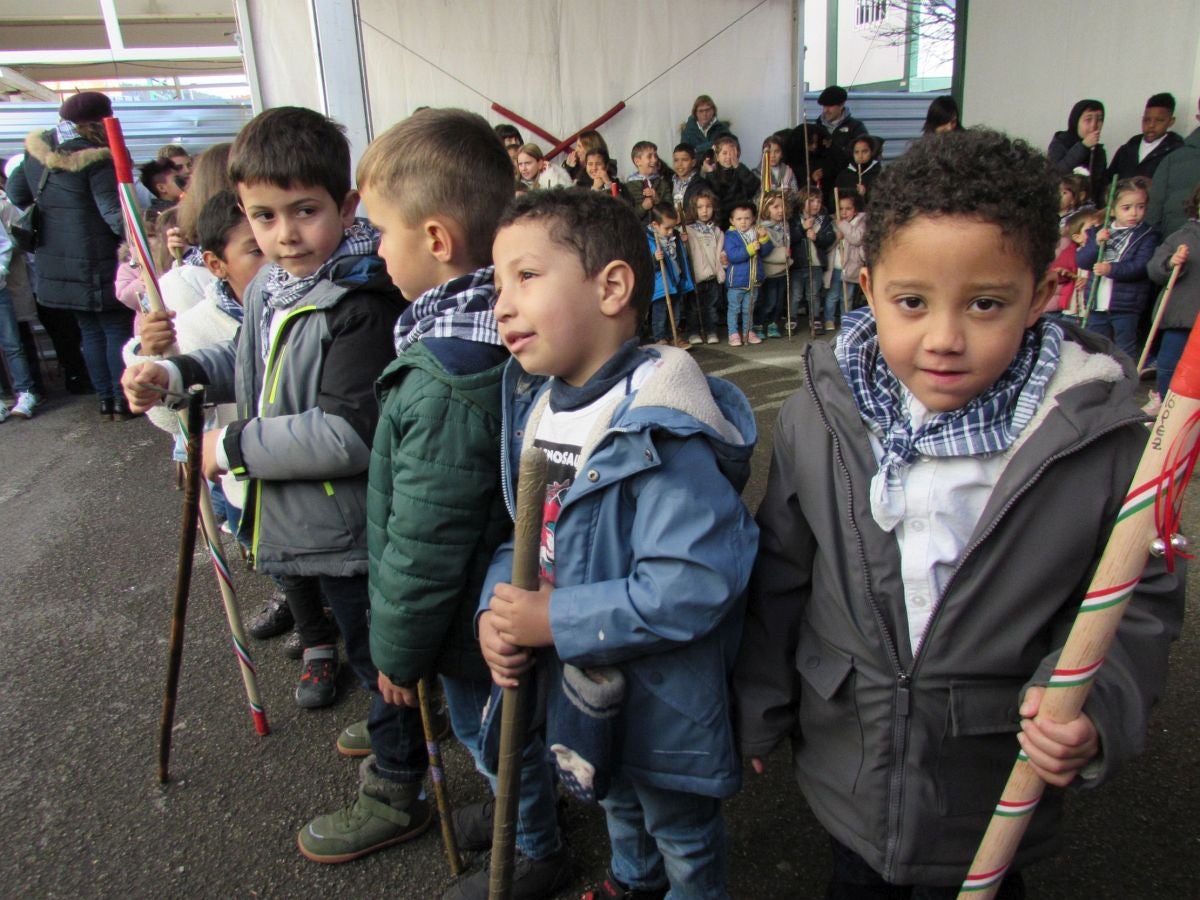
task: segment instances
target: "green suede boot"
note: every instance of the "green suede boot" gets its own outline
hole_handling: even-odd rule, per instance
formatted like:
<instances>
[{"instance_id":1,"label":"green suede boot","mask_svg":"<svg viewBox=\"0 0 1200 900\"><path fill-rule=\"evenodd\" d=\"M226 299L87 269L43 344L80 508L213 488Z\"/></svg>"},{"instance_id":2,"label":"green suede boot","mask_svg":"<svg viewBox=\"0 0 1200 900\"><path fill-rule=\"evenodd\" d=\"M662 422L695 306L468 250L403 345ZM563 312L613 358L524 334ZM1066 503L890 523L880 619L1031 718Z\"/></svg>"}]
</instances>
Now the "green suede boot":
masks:
<instances>
[{"instance_id":1,"label":"green suede boot","mask_svg":"<svg viewBox=\"0 0 1200 900\"><path fill-rule=\"evenodd\" d=\"M420 782L406 783L396 782L383 778L375 768L373 755L363 760L360 770L360 783L357 797L351 805L333 813L316 817L298 833L297 841L300 852L309 859L321 863L341 863L416 837L428 828L432 820L430 805L419 797L422 787Z\"/></svg>"}]
</instances>

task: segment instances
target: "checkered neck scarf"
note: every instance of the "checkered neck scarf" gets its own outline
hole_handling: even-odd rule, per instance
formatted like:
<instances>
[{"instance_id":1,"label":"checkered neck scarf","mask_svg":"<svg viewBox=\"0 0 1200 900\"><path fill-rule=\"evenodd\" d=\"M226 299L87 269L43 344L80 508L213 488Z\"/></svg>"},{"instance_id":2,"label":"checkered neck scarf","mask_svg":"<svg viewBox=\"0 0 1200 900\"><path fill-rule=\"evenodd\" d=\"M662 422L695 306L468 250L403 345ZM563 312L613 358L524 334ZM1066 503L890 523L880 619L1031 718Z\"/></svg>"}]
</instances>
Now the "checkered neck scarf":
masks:
<instances>
[{"instance_id":1,"label":"checkered neck scarf","mask_svg":"<svg viewBox=\"0 0 1200 900\"><path fill-rule=\"evenodd\" d=\"M1122 257L1136 230L1136 226L1119 227L1110 225L1110 237L1105 244L1103 257L1103 261L1117 261Z\"/></svg>"},{"instance_id":2,"label":"checkered neck scarf","mask_svg":"<svg viewBox=\"0 0 1200 900\"><path fill-rule=\"evenodd\" d=\"M244 317L244 310L241 304L234 296L228 281L221 279L216 282L214 290L216 303L219 309L241 324Z\"/></svg>"},{"instance_id":3,"label":"checkered neck scarf","mask_svg":"<svg viewBox=\"0 0 1200 900\"><path fill-rule=\"evenodd\" d=\"M884 445L879 473L872 483L873 502L887 491L899 490L902 470L922 456L943 457L987 455L1008 449L1032 418L1044 398L1046 385L1058 367L1063 331L1056 323L1042 318L1026 332L1013 361L994 385L959 409L942 413L930 413L916 429L912 427L901 383L884 360L880 350L875 319L868 307L846 314L834 348L835 357L851 389L860 415Z\"/></svg>"},{"instance_id":4,"label":"checkered neck scarf","mask_svg":"<svg viewBox=\"0 0 1200 900\"><path fill-rule=\"evenodd\" d=\"M487 266L451 280L420 295L404 312L396 324L394 333L397 356L411 349L424 337L456 338L494 345L502 345L493 311L496 295L493 266Z\"/></svg>"},{"instance_id":5,"label":"checkered neck scarf","mask_svg":"<svg viewBox=\"0 0 1200 900\"><path fill-rule=\"evenodd\" d=\"M262 288L263 302L260 326L261 353L264 361L268 358L270 343L270 323L274 312L289 308L306 295L316 283L326 277L334 265L350 257L363 257L375 254L379 244L379 232L365 219L357 219L345 230L343 241L323 264L311 275L297 278L292 276L278 264L272 263L268 268Z\"/></svg>"},{"instance_id":6,"label":"checkered neck scarf","mask_svg":"<svg viewBox=\"0 0 1200 900\"><path fill-rule=\"evenodd\" d=\"M190 247L183 255L181 261L183 265L198 266L204 266L203 251L201 247L197 245Z\"/></svg>"}]
</instances>

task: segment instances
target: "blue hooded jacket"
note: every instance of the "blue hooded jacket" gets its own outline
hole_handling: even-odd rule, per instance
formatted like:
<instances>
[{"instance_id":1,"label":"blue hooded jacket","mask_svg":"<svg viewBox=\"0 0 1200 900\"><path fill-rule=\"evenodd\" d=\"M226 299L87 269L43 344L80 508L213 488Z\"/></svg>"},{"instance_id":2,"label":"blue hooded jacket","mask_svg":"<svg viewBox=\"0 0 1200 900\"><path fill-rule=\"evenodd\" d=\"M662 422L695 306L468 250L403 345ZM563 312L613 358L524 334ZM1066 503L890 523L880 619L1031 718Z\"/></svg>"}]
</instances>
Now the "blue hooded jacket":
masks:
<instances>
[{"instance_id":1,"label":"blue hooded jacket","mask_svg":"<svg viewBox=\"0 0 1200 900\"><path fill-rule=\"evenodd\" d=\"M659 787L714 797L732 796L740 787L741 769L731 726L728 681L741 635L745 591L757 549L758 529L739 494L748 477L757 431L752 409L743 394L729 382L704 376L687 352L659 346L643 351L659 365L640 388L617 404L608 425L582 448L578 477L563 498L555 535L555 586L549 616L559 659L578 667L618 666L628 684L617 726L618 767L629 779ZM531 442L549 395L548 379L527 375L514 358L504 374L503 486L512 512L519 454ZM499 549L482 591L481 610L486 610L495 583L511 580L511 541Z\"/></svg>"}]
</instances>

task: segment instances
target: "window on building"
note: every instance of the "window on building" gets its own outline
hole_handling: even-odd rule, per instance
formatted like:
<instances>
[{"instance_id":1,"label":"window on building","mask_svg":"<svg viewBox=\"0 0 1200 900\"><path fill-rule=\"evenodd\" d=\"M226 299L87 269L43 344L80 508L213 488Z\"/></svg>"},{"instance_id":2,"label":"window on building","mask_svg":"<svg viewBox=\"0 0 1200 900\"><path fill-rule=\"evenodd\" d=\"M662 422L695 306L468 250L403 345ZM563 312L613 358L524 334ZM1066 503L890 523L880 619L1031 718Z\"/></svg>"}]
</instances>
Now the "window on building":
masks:
<instances>
[{"instance_id":1,"label":"window on building","mask_svg":"<svg viewBox=\"0 0 1200 900\"><path fill-rule=\"evenodd\" d=\"M856 26L860 27L875 24L883 21L887 14L888 8L888 0L856 0Z\"/></svg>"}]
</instances>

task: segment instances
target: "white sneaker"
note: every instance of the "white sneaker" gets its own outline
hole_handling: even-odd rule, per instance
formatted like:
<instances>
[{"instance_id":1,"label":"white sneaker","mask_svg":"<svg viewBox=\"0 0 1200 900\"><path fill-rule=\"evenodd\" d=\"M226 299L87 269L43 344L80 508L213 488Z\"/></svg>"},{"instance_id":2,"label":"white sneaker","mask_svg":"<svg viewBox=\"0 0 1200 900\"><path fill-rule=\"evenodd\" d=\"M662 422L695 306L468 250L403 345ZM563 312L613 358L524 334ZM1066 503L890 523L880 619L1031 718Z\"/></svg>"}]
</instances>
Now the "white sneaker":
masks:
<instances>
[{"instance_id":1,"label":"white sneaker","mask_svg":"<svg viewBox=\"0 0 1200 900\"><path fill-rule=\"evenodd\" d=\"M1141 408L1144 414L1149 417L1157 417L1162 405L1162 401L1161 397L1157 391L1150 391L1148 402Z\"/></svg>"},{"instance_id":2,"label":"white sneaker","mask_svg":"<svg viewBox=\"0 0 1200 900\"><path fill-rule=\"evenodd\" d=\"M39 402L37 397L32 391L26 391L18 394L16 402L9 412L14 416L25 419L33 418L35 408Z\"/></svg>"},{"instance_id":3,"label":"white sneaker","mask_svg":"<svg viewBox=\"0 0 1200 900\"><path fill-rule=\"evenodd\" d=\"M10 412L8 407L4 403L0 403L0 423L4 422L9 418Z\"/></svg>"}]
</instances>

